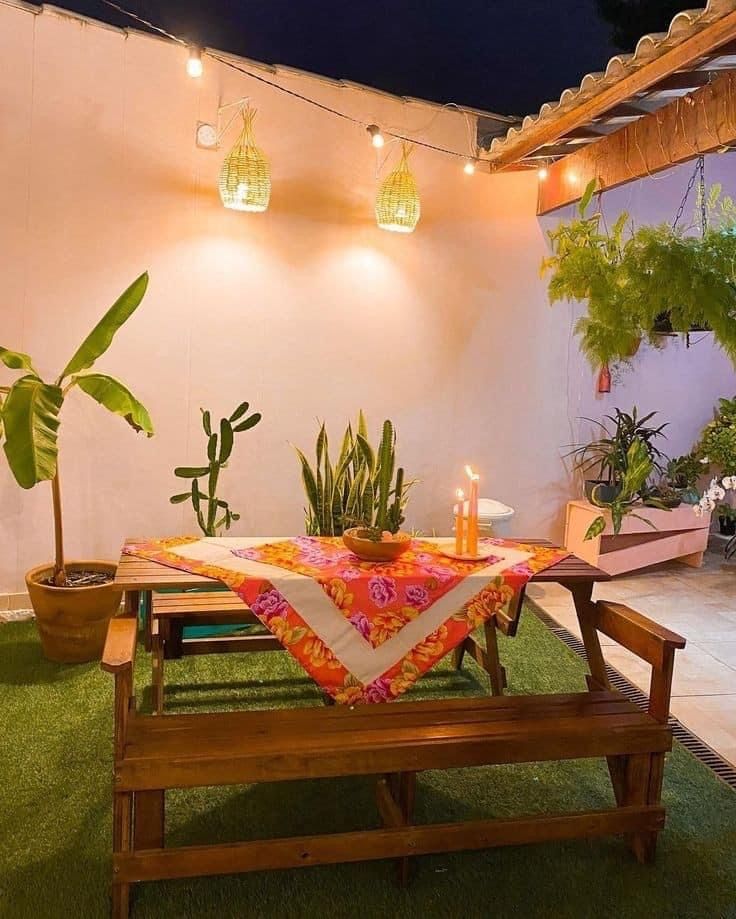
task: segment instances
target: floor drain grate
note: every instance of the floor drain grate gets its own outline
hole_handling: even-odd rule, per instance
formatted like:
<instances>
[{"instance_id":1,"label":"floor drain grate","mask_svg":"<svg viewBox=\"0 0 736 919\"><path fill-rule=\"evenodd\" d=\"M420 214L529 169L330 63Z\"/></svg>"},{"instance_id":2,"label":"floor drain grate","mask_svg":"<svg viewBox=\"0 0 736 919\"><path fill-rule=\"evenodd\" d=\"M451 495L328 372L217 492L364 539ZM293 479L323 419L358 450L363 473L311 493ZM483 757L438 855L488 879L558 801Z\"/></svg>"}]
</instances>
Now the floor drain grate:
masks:
<instances>
[{"instance_id":1,"label":"floor drain grate","mask_svg":"<svg viewBox=\"0 0 736 919\"><path fill-rule=\"evenodd\" d=\"M726 760L694 734L677 719L671 716L669 723L675 738L696 758L715 773L717 777L736 790L736 767ZM587 659L584 645L580 639L560 624L535 602L527 598L526 603L539 619L568 647L581 657ZM607 665L607 675L612 686L641 708L646 709L649 701L648 696L614 668Z\"/></svg>"}]
</instances>

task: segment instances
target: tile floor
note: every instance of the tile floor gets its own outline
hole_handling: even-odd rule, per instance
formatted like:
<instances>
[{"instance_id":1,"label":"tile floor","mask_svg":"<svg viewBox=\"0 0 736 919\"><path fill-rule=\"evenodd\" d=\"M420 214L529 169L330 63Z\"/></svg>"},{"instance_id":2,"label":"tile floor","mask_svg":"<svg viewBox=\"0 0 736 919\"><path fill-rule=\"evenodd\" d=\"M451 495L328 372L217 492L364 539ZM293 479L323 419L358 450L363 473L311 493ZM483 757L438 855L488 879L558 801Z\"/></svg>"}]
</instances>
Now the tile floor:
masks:
<instances>
[{"instance_id":1,"label":"tile floor","mask_svg":"<svg viewBox=\"0 0 736 919\"><path fill-rule=\"evenodd\" d=\"M594 598L615 600L626 604L677 632L687 639L687 647L676 654L671 711L684 725L725 758L736 765L736 558L728 563L723 559L721 543L715 543L705 557L704 566L698 570L674 562L619 577L595 587ZM529 585L528 594L557 621L579 637L580 632L569 593L558 585ZM649 666L605 636L601 636L604 655L608 663L641 688L648 692Z\"/></svg>"}]
</instances>

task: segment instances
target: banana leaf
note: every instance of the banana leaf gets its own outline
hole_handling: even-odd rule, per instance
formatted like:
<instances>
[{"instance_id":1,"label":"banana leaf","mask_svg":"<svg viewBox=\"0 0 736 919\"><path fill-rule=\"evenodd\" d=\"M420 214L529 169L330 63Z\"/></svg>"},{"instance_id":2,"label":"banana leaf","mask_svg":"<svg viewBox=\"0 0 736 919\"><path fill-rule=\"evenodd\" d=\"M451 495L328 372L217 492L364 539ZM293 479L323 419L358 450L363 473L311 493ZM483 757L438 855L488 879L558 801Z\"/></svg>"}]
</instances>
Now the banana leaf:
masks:
<instances>
[{"instance_id":1,"label":"banana leaf","mask_svg":"<svg viewBox=\"0 0 736 919\"><path fill-rule=\"evenodd\" d=\"M5 438L3 446L11 471L20 486L27 489L42 481L53 479L57 468L59 413L64 397L61 389L57 386L46 384L32 376L23 376L13 385L3 403L2 416Z\"/></svg>"},{"instance_id":2,"label":"banana leaf","mask_svg":"<svg viewBox=\"0 0 736 919\"><path fill-rule=\"evenodd\" d=\"M97 402L115 414L122 416L131 427L138 432L143 432L149 437L153 436L154 432L151 419L146 409L120 381L110 376L104 374L93 373L73 376L72 382Z\"/></svg>"}]
</instances>

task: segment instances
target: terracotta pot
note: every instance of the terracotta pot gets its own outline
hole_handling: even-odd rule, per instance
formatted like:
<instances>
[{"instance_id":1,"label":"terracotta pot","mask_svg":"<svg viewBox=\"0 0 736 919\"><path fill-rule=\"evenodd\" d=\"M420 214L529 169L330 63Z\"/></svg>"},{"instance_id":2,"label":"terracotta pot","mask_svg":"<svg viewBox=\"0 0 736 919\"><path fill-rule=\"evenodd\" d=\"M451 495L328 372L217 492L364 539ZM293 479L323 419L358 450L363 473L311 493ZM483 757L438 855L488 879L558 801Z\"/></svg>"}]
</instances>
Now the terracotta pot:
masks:
<instances>
[{"instance_id":1,"label":"terracotta pot","mask_svg":"<svg viewBox=\"0 0 736 919\"><path fill-rule=\"evenodd\" d=\"M344 532L342 539L347 548L361 559L366 561L381 562L391 561L397 558L411 546L411 537L409 533L398 532L392 541L376 541L362 537L359 534L363 528L355 527Z\"/></svg>"},{"instance_id":2,"label":"terracotta pot","mask_svg":"<svg viewBox=\"0 0 736 919\"><path fill-rule=\"evenodd\" d=\"M46 564L33 569L26 574L26 584L34 611L44 656L49 660L65 663L78 663L100 659L104 644L110 619L119 609L122 592L111 583L107 584L79 587L57 587L39 583L53 574L53 566ZM91 560L87 561L74 561L67 564L67 571L76 570L103 571L114 575L117 565L112 562Z\"/></svg>"}]
</instances>

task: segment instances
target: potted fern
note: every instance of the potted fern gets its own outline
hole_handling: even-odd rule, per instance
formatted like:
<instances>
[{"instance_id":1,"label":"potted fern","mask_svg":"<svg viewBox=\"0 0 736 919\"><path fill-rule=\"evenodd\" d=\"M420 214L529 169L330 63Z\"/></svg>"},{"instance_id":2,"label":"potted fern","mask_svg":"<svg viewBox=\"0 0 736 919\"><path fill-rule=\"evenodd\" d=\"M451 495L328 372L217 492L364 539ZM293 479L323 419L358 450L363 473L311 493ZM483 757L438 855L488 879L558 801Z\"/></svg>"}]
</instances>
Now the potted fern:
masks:
<instances>
[{"instance_id":1,"label":"potted fern","mask_svg":"<svg viewBox=\"0 0 736 919\"><path fill-rule=\"evenodd\" d=\"M658 348L662 343L661 330L664 316L669 333L687 334L694 329L711 329L716 341L736 365L736 206L730 197L721 197L721 186L713 185L704 203L711 219L703 224L701 235L691 234L691 227L662 225L634 228L624 211L609 229L599 208L589 213L596 187L595 179L586 188L575 219L561 223L549 233L552 254L542 262L541 273L550 275L548 293L551 304L563 300L584 302L587 311L575 324L581 350L595 369L630 361L644 338Z\"/></svg>"},{"instance_id":2,"label":"potted fern","mask_svg":"<svg viewBox=\"0 0 736 919\"><path fill-rule=\"evenodd\" d=\"M152 436L153 429L149 413L122 382L108 375L90 371L96 361L109 347L115 334L140 304L148 285L148 274L144 273L126 289L82 343L58 376L50 382L43 380L28 354L0 347L0 363L22 374L9 386L0 386L0 433L7 462L16 481L25 490L43 482L50 481L54 528L55 561L34 568L26 574L26 584L35 615L44 655L51 660L70 663L97 659L101 654L109 620L119 607L122 593L113 586L116 563L97 560L70 561L65 558L60 477L58 459L58 432L62 406L71 390L80 390L113 413L119 415L137 432Z\"/></svg>"}]
</instances>

